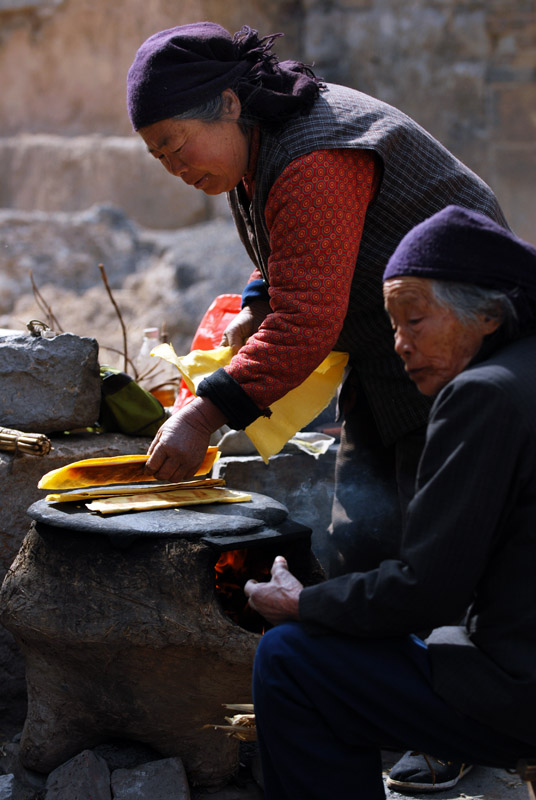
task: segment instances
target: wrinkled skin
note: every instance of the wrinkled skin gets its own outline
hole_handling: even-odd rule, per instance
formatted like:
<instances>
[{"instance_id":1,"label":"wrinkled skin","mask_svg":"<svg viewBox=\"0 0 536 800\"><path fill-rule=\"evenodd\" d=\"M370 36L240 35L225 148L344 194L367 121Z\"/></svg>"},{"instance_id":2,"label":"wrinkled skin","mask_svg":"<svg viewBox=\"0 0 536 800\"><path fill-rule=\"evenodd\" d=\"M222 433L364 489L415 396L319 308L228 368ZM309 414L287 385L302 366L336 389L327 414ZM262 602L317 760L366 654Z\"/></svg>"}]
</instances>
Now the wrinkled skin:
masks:
<instances>
[{"instance_id":1,"label":"wrinkled skin","mask_svg":"<svg viewBox=\"0 0 536 800\"><path fill-rule=\"evenodd\" d=\"M200 466L208 448L211 434L225 423L225 417L213 403L206 398L195 398L192 402L171 416L160 428L149 448L146 470L160 480L178 482L193 477Z\"/></svg>"},{"instance_id":2,"label":"wrinkled skin","mask_svg":"<svg viewBox=\"0 0 536 800\"><path fill-rule=\"evenodd\" d=\"M195 119L184 120L164 119L141 129L137 132L145 142L149 153L159 160L169 173L209 195L215 195L231 191L240 181L247 170L249 158L249 139L239 123L241 106L237 96L230 89L222 92L224 113L220 120L208 123Z\"/></svg>"},{"instance_id":3,"label":"wrinkled skin","mask_svg":"<svg viewBox=\"0 0 536 800\"><path fill-rule=\"evenodd\" d=\"M275 625L288 620L297 620L299 616L299 596L304 586L289 571L286 559L282 556L276 556L271 569L271 581L258 583L254 580L248 580L244 587L244 591L249 601L249 605L271 623Z\"/></svg>"},{"instance_id":4,"label":"wrinkled skin","mask_svg":"<svg viewBox=\"0 0 536 800\"><path fill-rule=\"evenodd\" d=\"M387 280L384 285L384 301L395 335L394 345L396 351L403 361L407 372L422 394L434 396L457 375L464 370L480 349L485 335L492 333L501 324L498 320L481 316L474 322L461 321L451 309L439 304L434 297L431 280L410 276Z\"/></svg>"}]
</instances>

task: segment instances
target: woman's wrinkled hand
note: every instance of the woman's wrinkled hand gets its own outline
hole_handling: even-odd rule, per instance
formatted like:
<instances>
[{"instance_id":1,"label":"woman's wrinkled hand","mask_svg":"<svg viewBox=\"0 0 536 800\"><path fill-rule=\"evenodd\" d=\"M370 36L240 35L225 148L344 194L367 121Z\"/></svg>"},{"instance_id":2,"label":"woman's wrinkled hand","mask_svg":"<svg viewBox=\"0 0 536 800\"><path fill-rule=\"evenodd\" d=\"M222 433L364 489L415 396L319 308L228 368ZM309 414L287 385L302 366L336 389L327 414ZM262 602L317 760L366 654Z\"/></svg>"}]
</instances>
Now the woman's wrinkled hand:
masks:
<instances>
[{"instance_id":1,"label":"woman's wrinkled hand","mask_svg":"<svg viewBox=\"0 0 536 800\"><path fill-rule=\"evenodd\" d=\"M235 353L246 343L247 339L255 333L271 310L269 302L258 300L243 308L236 316L227 327L222 336L220 346L223 347L227 346L232 348Z\"/></svg>"},{"instance_id":2,"label":"woman's wrinkled hand","mask_svg":"<svg viewBox=\"0 0 536 800\"><path fill-rule=\"evenodd\" d=\"M158 431L148 450L149 457L145 469L159 480L176 482L192 478L201 465L209 445L211 434L225 423L225 418L221 411L207 398L195 398L193 401L169 418Z\"/></svg>"},{"instance_id":3,"label":"woman's wrinkled hand","mask_svg":"<svg viewBox=\"0 0 536 800\"><path fill-rule=\"evenodd\" d=\"M258 582L254 580L248 580L244 587L244 591L249 600L249 605L271 623L276 625L285 621L299 619L299 595L304 587L289 570L286 559L282 556L277 556L272 566L270 582Z\"/></svg>"}]
</instances>

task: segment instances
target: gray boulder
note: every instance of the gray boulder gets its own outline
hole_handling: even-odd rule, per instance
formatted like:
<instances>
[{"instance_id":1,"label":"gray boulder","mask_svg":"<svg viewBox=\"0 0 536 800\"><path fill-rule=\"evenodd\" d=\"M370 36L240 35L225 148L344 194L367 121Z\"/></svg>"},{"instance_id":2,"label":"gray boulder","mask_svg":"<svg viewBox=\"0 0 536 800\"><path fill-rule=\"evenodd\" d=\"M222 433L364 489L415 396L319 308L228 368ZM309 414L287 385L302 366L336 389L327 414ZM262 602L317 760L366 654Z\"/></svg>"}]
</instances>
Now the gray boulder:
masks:
<instances>
[{"instance_id":1,"label":"gray boulder","mask_svg":"<svg viewBox=\"0 0 536 800\"><path fill-rule=\"evenodd\" d=\"M25 431L39 433L59 432L94 425L98 418L100 406L100 381L98 359L98 345L95 339L68 334L62 334L49 339L28 334L0 337L0 426Z\"/></svg>"},{"instance_id":2,"label":"gray boulder","mask_svg":"<svg viewBox=\"0 0 536 800\"><path fill-rule=\"evenodd\" d=\"M46 784L45 800L105 800L112 800L110 785L110 773L105 760L90 750L85 750L60 766L49 774Z\"/></svg>"},{"instance_id":3,"label":"gray boulder","mask_svg":"<svg viewBox=\"0 0 536 800\"><path fill-rule=\"evenodd\" d=\"M190 800L189 786L182 761L175 757L151 762L140 766L134 769L119 769L112 773L112 787L114 800L171 800Z\"/></svg>"}]
</instances>

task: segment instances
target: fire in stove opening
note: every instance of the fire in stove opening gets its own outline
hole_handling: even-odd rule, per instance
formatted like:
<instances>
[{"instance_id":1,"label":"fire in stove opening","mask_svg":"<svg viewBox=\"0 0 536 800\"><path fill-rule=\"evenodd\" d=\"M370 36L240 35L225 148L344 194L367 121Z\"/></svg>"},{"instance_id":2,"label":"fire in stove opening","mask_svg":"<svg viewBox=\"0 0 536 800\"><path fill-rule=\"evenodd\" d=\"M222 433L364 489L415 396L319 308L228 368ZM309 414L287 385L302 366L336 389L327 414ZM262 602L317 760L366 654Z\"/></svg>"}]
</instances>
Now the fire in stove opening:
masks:
<instances>
[{"instance_id":1,"label":"fire in stove opening","mask_svg":"<svg viewBox=\"0 0 536 800\"><path fill-rule=\"evenodd\" d=\"M268 628L272 626L250 607L243 590L244 585L250 578L260 581L269 580L273 558L268 557L265 549L237 549L222 552L215 566L215 586L217 596L223 611L234 623L251 632L262 634Z\"/></svg>"}]
</instances>

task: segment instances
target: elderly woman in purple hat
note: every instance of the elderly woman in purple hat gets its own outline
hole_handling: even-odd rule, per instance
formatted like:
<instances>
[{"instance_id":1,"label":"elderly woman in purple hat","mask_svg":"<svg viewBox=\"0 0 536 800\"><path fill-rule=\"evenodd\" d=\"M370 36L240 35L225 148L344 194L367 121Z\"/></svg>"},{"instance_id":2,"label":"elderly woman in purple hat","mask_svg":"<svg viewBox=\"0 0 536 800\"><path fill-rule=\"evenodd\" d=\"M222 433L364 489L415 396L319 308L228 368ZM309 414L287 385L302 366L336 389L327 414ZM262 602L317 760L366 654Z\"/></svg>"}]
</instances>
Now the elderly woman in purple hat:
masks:
<instances>
[{"instance_id":1,"label":"elderly woman in purple hat","mask_svg":"<svg viewBox=\"0 0 536 800\"><path fill-rule=\"evenodd\" d=\"M515 768L516 760L536 755L536 582L534 578L536 558L536 249L477 212L450 205L408 233L389 260L384 276L385 305L393 330L396 353L419 390L433 401L416 484L397 556L368 571L356 571L304 589L288 570L284 557L276 558L269 583L248 582L245 588L250 604L275 625L263 636L256 655L253 691L267 800L359 800L380 800L384 795L380 749L411 749L401 781L395 766L386 782L394 790L411 788L413 767L414 789L434 788L435 770L463 763ZM422 775L420 753L426 753L427 775ZM413 633L432 629L425 643ZM463 624L451 625L468 610Z\"/></svg>"},{"instance_id":2,"label":"elderly woman in purple hat","mask_svg":"<svg viewBox=\"0 0 536 800\"><path fill-rule=\"evenodd\" d=\"M333 349L349 352L350 373L341 402L344 414L337 507L340 541L333 549L357 548L347 556L365 565L377 563L395 542L355 535L360 510L352 506L356 483L352 456L365 449L374 461L373 471L394 473L397 461L402 493L412 496L414 464L431 403L412 386L392 349L389 326L382 307L381 278L385 265L403 235L416 224L452 202L476 209L507 225L491 189L411 119L397 109L355 90L321 82L304 63L278 60L271 47L280 34L263 37L246 26L233 36L216 23L200 22L158 32L141 45L127 76L127 101L130 120L151 153L171 173L205 194L227 193L238 232L255 268L243 294L243 310L225 333L223 342L237 350L232 362L201 384L198 398L164 424L150 450L149 468L161 479L178 480L191 476L201 461L211 434L224 423L241 430L261 415L270 415L270 404L301 383ZM343 572L347 559L342 558L332 569ZM350 491L343 489L348 476Z\"/></svg>"},{"instance_id":3,"label":"elderly woman in purple hat","mask_svg":"<svg viewBox=\"0 0 536 800\"><path fill-rule=\"evenodd\" d=\"M421 127L397 109L351 88L322 82L306 64L278 60L271 48L280 34L263 37L246 26L233 35L216 23L200 22L157 32L141 45L128 73L127 100L131 124L144 140L150 153L171 173L205 194L227 193L236 227L254 268L242 297L242 309L221 340L236 351L231 363L200 384L197 398L163 424L149 450L148 468L161 480L180 480L192 476L201 461L212 433L224 424L241 430L262 415L270 416L270 405L302 382L333 349L349 353L349 369L338 401L343 421L337 460L332 522L325 547L331 575L373 567L397 550L403 513L412 492L431 401L410 381L392 348L390 328L383 307L381 284L384 267L403 235L420 222L451 203L474 209L507 226L492 190Z\"/></svg>"}]
</instances>

